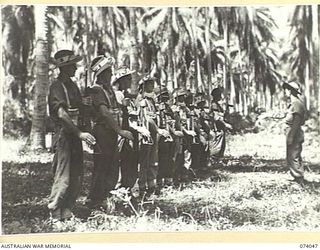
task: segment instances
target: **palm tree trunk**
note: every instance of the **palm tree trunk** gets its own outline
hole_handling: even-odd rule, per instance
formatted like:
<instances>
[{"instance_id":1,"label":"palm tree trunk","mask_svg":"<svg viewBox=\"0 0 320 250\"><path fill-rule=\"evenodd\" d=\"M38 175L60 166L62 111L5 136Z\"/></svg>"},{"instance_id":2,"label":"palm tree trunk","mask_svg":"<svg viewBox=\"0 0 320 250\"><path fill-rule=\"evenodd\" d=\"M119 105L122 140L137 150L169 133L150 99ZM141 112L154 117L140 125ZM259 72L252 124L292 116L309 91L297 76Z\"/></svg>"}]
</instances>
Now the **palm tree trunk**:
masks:
<instances>
[{"instance_id":1,"label":"palm tree trunk","mask_svg":"<svg viewBox=\"0 0 320 250\"><path fill-rule=\"evenodd\" d=\"M48 64L48 45L47 38L48 26L46 12L47 14L47 6L35 5L35 20L37 20L35 29L36 33L36 80L34 102L34 107L32 121L32 126L30 136L30 145L32 149L45 149L45 121L46 115L47 99L49 78L48 73L49 69Z\"/></svg>"},{"instance_id":2,"label":"palm tree trunk","mask_svg":"<svg viewBox=\"0 0 320 250\"><path fill-rule=\"evenodd\" d=\"M138 46L137 48L138 43L137 34L138 34L137 29L135 8L130 8L129 10L130 24L130 35L131 39L130 60L130 68L136 71L137 72L139 71ZM138 75L133 73L132 78L132 82L131 89L133 93L137 93L138 91Z\"/></svg>"},{"instance_id":3,"label":"palm tree trunk","mask_svg":"<svg viewBox=\"0 0 320 250\"><path fill-rule=\"evenodd\" d=\"M86 41L85 45L86 47L87 55L84 55L84 61L85 65L88 65L88 62L90 62L90 56L88 52L90 51L90 47L89 45L90 41L89 36L89 28L88 11L87 12L88 8L87 6L84 6L85 23L85 27Z\"/></svg>"},{"instance_id":4,"label":"palm tree trunk","mask_svg":"<svg viewBox=\"0 0 320 250\"><path fill-rule=\"evenodd\" d=\"M115 20L115 16L113 11L114 10L112 9L116 7L109 7L108 10L108 14L112 29L112 33L113 35L112 39L113 43L112 42L113 57L117 58L117 46L118 48L117 41L117 32Z\"/></svg>"},{"instance_id":5,"label":"palm tree trunk","mask_svg":"<svg viewBox=\"0 0 320 250\"><path fill-rule=\"evenodd\" d=\"M226 56L228 52L228 24L225 20L224 25L225 23L224 28L224 52ZM224 86L223 86L226 93L228 92L227 87L227 66L226 68L227 59L225 59L225 62L223 66L223 80Z\"/></svg>"},{"instance_id":6,"label":"palm tree trunk","mask_svg":"<svg viewBox=\"0 0 320 250\"><path fill-rule=\"evenodd\" d=\"M304 77L305 83L305 88L306 106L307 110L310 110L310 106L311 90L311 84L312 84L310 80L310 72L312 68L311 62L312 54L312 41L310 41L307 37L306 40L306 48L310 53L309 59L306 64L305 71L305 79ZM312 16L312 12L311 8L308 7L310 6L305 6L306 16Z\"/></svg>"},{"instance_id":7,"label":"palm tree trunk","mask_svg":"<svg viewBox=\"0 0 320 250\"><path fill-rule=\"evenodd\" d=\"M306 102L306 106L307 110L310 110L310 62L308 62L306 63L305 74L305 92ZM311 51L309 50L310 48L310 44L306 45L308 46L308 50Z\"/></svg>"},{"instance_id":8,"label":"palm tree trunk","mask_svg":"<svg viewBox=\"0 0 320 250\"><path fill-rule=\"evenodd\" d=\"M170 89L174 89L176 84L175 85L174 78L174 54L173 33L173 29L172 25L173 19L173 11L174 11L173 7L169 7L168 10L168 31L167 35L168 43L168 71L167 69L168 75L168 86L166 86Z\"/></svg>"},{"instance_id":9,"label":"palm tree trunk","mask_svg":"<svg viewBox=\"0 0 320 250\"><path fill-rule=\"evenodd\" d=\"M318 104L318 123L319 133L320 131L320 75L318 75L318 96L317 100ZM318 39L320 39L319 36L320 38L320 5L318 5L317 8L318 24ZM318 41L317 45L318 57L318 66L320 69L320 46Z\"/></svg>"},{"instance_id":10,"label":"palm tree trunk","mask_svg":"<svg viewBox=\"0 0 320 250\"><path fill-rule=\"evenodd\" d=\"M210 8L212 7L207 7L206 10L206 16L207 22L205 32L206 38L207 56L208 77L208 86L209 96L211 97L210 92L211 94L212 88L212 66L211 49L210 31L210 27L211 21L209 16ZM210 102L211 104L211 101Z\"/></svg>"},{"instance_id":11,"label":"palm tree trunk","mask_svg":"<svg viewBox=\"0 0 320 250\"><path fill-rule=\"evenodd\" d=\"M197 39L196 22L196 9L194 6L193 11L193 20L192 24L193 36L193 48L194 54L195 70L194 81L194 85L192 90L195 92L197 89L200 83L199 79L200 71L199 73L200 69L198 66L198 62L199 58L198 59L197 43Z\"/></svg>"}]
</instances>

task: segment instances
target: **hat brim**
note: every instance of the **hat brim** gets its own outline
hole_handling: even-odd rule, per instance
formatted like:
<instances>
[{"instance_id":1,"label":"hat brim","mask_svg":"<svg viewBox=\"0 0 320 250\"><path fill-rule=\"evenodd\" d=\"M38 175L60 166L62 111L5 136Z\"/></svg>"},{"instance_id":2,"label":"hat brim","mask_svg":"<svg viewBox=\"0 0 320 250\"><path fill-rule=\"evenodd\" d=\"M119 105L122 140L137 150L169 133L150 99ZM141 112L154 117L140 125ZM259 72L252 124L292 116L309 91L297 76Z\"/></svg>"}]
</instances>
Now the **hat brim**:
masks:
<instances>
[{"instance_id":1,"label":"hat brim","mask_svg":"<svg viewBox=\"0 0 320 250\"><path fill-rule=\"evenodd\" d=\"M182 96L186 97L187 95L187 93L181 93L177 94L177 97L181 97Z\"/></svg>"},{"instance_id":2,"label":"hat brim","mask_svg":"<svg viewBox=\"0 0 320 250\"><path fill-rule=\"evenodd\" d=\"M120 79L129 75L131 75L137 71L133 70L132 71L128 71L127 73L120 76L121 77L116 77L113 82L114 85L119 79Z\"/></svg>"},{"instance_id":3,"label":"hat brim","mask_svg":"<svg viewBox=\"0 0 320 250\"><path fill-rule=\"evenodd\" d=\"M156 95L157 97L164 96L168 96L169 98L169 92L167 91L160 93Z\"/></svg>"},{"instance_id":4,"label":"hat brim","mask_svg":"<svg viewBox=\"0 0 320 250\"><path fill-rule=\"evenodd\" d=\"M143 79L139 81L139 85L143 85L143 84L151 81L155 81L158 79L154 77L151 77L146 80L143 80Z\"/></svg>"},{"instance_id":5,"label":"hat brim","mask_svg":"<svg viewBox=\"0 0 320 250\"><path fill-rule=\"evenodd\" d=\"M76 54L72 60L61 63L55 63L56 66L59 67L70 65L75 64L78 62L82 61L83 60L83 56L77 55Z\"/></svg>"}]
</instances>

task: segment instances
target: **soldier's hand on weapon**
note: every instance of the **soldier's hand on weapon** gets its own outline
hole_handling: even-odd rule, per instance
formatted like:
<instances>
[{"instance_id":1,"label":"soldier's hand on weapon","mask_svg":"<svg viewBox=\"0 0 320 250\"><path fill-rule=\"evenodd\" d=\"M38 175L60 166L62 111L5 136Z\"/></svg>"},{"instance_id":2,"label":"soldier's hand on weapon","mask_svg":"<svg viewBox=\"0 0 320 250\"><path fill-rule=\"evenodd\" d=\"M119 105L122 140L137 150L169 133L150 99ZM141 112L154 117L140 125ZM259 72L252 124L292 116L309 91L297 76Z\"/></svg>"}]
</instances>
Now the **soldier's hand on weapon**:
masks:
<instances>
[{"instance_id":1,"label":"soldier's hand on weapon","mask_svg":"<svg viewBox=\"0 0 320 250\"><path fill-rule=\"evenodd\" d=\"M137 128L138 134L139 132L142 136L150 138L149 137L151 136L150 132L147 128L139 126Z\"/></svg>"},{"instance_id":2,"label":"soldier's hand on weapon","mask_svg":"<svg viewBox=\"0 0 320 250\"><path fill-rule=\"evenodd\" d=\"M186 130L187 135L194 137L197 135L195 131L191 130Z\"/></svg>"},{"instance_id":3,"label":"soldier's hand on weapon","mask_svg":"<svg viewBox=\"0 0 320 250\"><path fill-rule=\"evenodd\" d=\"M231 131L233 128L231 124L225 122L225 127L229 130Z\"/></svg>"},{"instance_id":4,"label":"soldier's hand on weapon","mask_svg":"<svg viewBox=\"0 0 320 250\"><path fill-rule=\"evenodd\" d=\"M158 134L164 137L169 137L170 135L169 131L168 131L164 129L158 129Z\"/></svg>"},{"instance_id":5,"label":"soldier's hand on weapon","mask_svg":"<svg viewBox=\"0 0 320 250\"><path fill-rule=\"evenodd\" d=\"M176 131L174 132L175 136L179 137L183 137L183 132L181 131Z\"/></svg>"},{"instance_id":6,"label":"soldier's hand on weapon","mask_svg":"<svg viewBox=\"0 0 320 250\"><path fill-rule=\"evenodd\" d=\"M88 106L92 106L93 102L92 103L92 98L89 96L85 96L87 97L82 97L82 102L83 104Z\"/></svg>"},{"instance_id":7,"label":"soldier's hand on weapon","mask_svg":"<svg viewBox=\"0 0 320 250\"><path fill-rule=\"evenodd\" d=\"M79 138L84 141L90 145L94 145L96 143L96 139L89 133L85 132L80 132L79 134Z\"/></svg>"},{"instance_id":8,"label":"soldier's hand on weapon","mask_svg":"<svg viewBox=\"0 0 320 250\"><path fill-rule=\"evenodd\" d=\"M210 140L214 139L216 137L216 133L212 130L210 130L209 139Z\"/></svg>"},{"instance_id":9,"label":"soldier's hand on weapon","mask_svg":"<svg viewBox=\"0 0 320 250\"><path fill-rule=\"evenodd\" d=\"M133 140L134 139L133 135L130 131L126 130L120 130L118 134L122 137L123 137L129 140Z\"/></svg>"},{"instance_id":10,"label":"soldier's hand on weapon","mask_svg":"<svg viewBox=\"0 0 320 250\"><path fill-rule=\"evenodd\" d=\"M201 135L199 138L201 143L201 144L206 146L208 142L207 141L205 137Z\"/></svg>"}]
</instances>

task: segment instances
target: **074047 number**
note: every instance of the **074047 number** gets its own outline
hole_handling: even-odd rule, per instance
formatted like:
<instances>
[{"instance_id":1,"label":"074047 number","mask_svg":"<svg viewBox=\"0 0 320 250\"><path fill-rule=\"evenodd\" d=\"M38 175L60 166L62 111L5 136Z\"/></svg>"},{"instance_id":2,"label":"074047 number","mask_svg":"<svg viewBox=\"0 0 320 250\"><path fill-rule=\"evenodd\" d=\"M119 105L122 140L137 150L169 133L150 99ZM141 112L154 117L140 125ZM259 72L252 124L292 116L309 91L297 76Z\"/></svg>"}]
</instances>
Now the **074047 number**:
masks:
<instances>
[{"instance_id":1,"label":"074047 number","mask_svg":"<svg viewBox=\"0 0 320 250\"><path fill-rule=\"evenodd\" d=\"M318 244L300 244L300 246L299 244L300 248L305 249L309 249L311 248L315 249L313 248L318 248Z\"/></svg>"}]
</instances>

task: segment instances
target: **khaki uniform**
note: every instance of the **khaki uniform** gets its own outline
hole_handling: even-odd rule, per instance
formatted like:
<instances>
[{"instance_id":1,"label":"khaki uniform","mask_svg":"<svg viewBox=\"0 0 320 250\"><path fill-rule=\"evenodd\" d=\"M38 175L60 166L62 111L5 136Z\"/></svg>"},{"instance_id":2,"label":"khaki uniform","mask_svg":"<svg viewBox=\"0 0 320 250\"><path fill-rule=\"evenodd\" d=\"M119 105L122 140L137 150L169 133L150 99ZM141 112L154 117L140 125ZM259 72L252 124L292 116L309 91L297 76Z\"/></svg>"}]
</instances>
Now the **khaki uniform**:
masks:
<instances>
[{"instance_id":1,"label":"khaki uniform","mask_svg":"<svg viewBox=\"0 0 320 250\"><path fill-rule=\"evenodd\" d=\"M95 137L99 148L99 152L95 147L94 162L94 167L92 175L92 180L88 198L92 201L92 204L97 204L101 202L109 192L115 188L119 175L119 170L117 150L118 146L118 135L109 125L99 110L101 105L106 106L119 126L121 126L121 112L114 93L112 89L106 90L101 87L103 86L93 85L91 92L91 96L93 104L94 114L94 121L93 134Z\"/></svg>"},{"instance_id":2,"label":"khaki uniform","mask_svg":"<svg viewBox=\"0 0 320 250\"><path fill-rule=\"evenodd\" d=\"M157 178L158 187L161 188L163 184L167 185L171 185L173 176L174 164L174 146L175 148L174 139L174 135L171 134L171 138L167 138L160 136L158 144L159 169L159 172ZM173 113L171 109L168 104L161 103L161 105L164 105L164 108L159 115L159 128L164 129L171 130L167 127L171 125L173 130L175 123L174 120ZM162 182L164 178L164 183Z\"/></svg>"},{"instance_id":3,"label":"khaki uniform","mask_svg":"<svg viewBox=\"0 0 320 250\"><path fill-rule=\"evenodd\" d=\"M303 167L301 154L302 150L302 145L304 141L304 133L300 126L291 145L287 145L286 151L286 155L287 163L289 169L292 176L296 178L303 177L304 175L304 167ZM286 131L286 135L287 137L293 123L293 115L297 113L300 117L303 125L305 121L306 110L304 105L302 101L297 98L293 98L292 102L290 106L285 120L288 127Z\"/></svg>"},{"instance_id":4,"label":"khaki uniform","mask_svg":"<svg viewBox=\"0 0 320 250\"><path fill-rule=\"evenodd\" d=\"M191 158L191 149L192 137L185 134L183 138L175 137L174 164L174 175L173 180L176 185L183 181L187 181L189 173L188 172L191 168L192 159ZM187 128L188 120L190 117L190 112L189 108L180 104L175 104L177 105L173 105L172 109L174 113L174 116L176 120L176 130L182 131L182 128Z\"/></svg>"},{"instance_id":5,"label":"khaki uniform","mask_svg":"<svg viewBox=\"0 0 320 250\"><path fill-rule=\"evenodd\" d=\"M80 122L82 115L83 106L81 100L81 95L78 87L70 78L66 78L59 75L56 81L53 82L50 87L48 99L49 107L49 112L55 123L55 133L53 137L53 153L54 151L53 168L54 180L50 194L48 208L53 211L58 219L61 219L65 210L71 209L74 205L80 190L82 177L83 177L83 154L81 141L76 134L68 129L61 121L58 117L58 111L60 107L63 107L69 114L75 125L80 126Z\"/></svg>"},{"instance_id":6,"label":"khaki uniform","mask_svg":"<svg viewBox=\"0 0 320 250\"><path fill-rule=\"evenodd\" d=\"M138 181L140 192L148 191L153 192L156 187L156 180L158 173L158 145L157 134L156 129L149 125L147 125L149 119L153 119L156 123L156 111L155 102L153 98L147 97L142 97L141 95L137 97L137 105L140 111L140 121L145 122L144 126L148 126L151 135L152 143L147 143L142 139L140 139L139 162L139 181ZM147 105L141 106L142 102Z\"/></svg>"}]
</instances>

